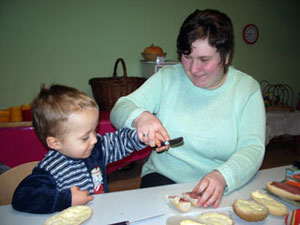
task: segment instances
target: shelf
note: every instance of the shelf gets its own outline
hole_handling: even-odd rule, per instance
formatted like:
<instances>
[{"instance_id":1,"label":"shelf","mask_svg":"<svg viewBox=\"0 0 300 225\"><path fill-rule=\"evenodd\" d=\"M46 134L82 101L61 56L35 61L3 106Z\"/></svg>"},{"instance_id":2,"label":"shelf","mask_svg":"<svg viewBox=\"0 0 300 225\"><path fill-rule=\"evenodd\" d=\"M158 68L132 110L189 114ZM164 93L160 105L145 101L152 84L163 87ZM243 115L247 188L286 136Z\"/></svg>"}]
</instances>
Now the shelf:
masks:
<instances>
[{"instance_id":1,"label":"shelf","mask_svg":"<svg viewBox=\"0 0 300 225\"><path fill-rule=\"evenodd\" d=\"M0 124L0 128L15 127L26 127L30 126L28 127L32 126L32 121L24 121L20 122L1 122Z\"/></svg>"},{"instance_id":2,"label":"shelf","mask_svg":"<svg viewBox=\"0 0 300 225\"><path fill-rule=\"evenodd\" d=\"M179 61L173 60L165 60L164 63L160 63L163 65L172 65L177 63L181 63ZM160 65L156 63L156 61L143 60L139 60L142 62L140 63L151 64L155 64Z\"/></svg>"}]
</instances>

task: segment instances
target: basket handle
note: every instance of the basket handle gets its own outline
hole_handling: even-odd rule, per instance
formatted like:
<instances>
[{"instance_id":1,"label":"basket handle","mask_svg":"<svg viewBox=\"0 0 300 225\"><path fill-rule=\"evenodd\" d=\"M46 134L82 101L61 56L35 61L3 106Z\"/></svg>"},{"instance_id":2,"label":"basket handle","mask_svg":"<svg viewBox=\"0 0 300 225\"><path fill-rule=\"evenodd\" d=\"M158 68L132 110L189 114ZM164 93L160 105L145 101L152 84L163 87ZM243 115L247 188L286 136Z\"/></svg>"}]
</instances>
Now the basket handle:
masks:
<instances>
[{"instance_id":1,"label":"basket handle","mask_svg":"<svg viewBox=\"0 0 300 225\"><path fill-rule=\"evenodd\" d=\"M123 70L123 76L126 80L127 76L127 74L125 62L122 58L118 58L115 63L114 67L113 76L115 79L117 76L117 69L119 62L121 62Z\"/></svg>"}]
</instances>

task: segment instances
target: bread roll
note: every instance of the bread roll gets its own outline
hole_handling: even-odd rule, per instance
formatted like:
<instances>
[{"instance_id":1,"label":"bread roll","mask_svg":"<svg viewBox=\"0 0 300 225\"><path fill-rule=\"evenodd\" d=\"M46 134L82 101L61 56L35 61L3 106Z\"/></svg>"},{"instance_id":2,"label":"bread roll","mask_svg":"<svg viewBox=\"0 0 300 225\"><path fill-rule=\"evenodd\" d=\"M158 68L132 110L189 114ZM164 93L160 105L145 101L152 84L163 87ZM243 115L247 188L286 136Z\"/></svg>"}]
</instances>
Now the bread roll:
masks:
<instances>
[{"instance_id":1,"label":"bread roll","mask_svg":"<svg viewBox=\"0 0 300 225\"><path fill-rule=\"evenodd\" d=\"M183 193L183 198L191 202L192 205L196 207L199 207L197 203L199 199L201 196L200 194L192 192L185 192L187 193Z\"/></svg>"},{"instance_id":2,"label":"bread roll","mask_svg":"<svg viewBox=\"0 0 300 225\"><path fill-rule=\"evenodd\" d=\"M233 225L234 223L233 219L228 215L223 213L213 212L204 212L196 218L202 221L206 224L207 221L207 224L216 225Z\"/></svg>"},{"instance_id":3,"label":"bread roll","mask_svg":"<svg viewBox=\"0 0 300 225\"><path fill-rule=\"evenodd\" d=\"M180 225L209 225L205 223L204 223L191 220L184 220L180 222Z\"/></svg>"},{"instance_id":4,"label":"bread roll","mask_svg":"<svg viewBox=\"0 0 300 225\"><path fill-rule=\"evenodd\" d=\"M270 196L264 193L257 191L251 193L251 198L257 202L262 204L266 206L268 209L270 214L278 216L284 216L288 214L288 208L283 204L270 197Z\"/></svg>"},{"instance_id":5,"label":"bread roll","mask_svg":"<svg viewBox=\"0 0 300 225\"><path fill-rule=\"evenodd\" d=\"M179 210L183 212L187 212L190 211L191 207L191 202L186 200L179 196L169 196L169 200L172 205Z\"/></svg>"},{"instance_id":6,"label":"bread roll","mask_svg":"<svg viewBox=\"0 0 300 225\"><path fill-rule=\"evenodd\" d=\"M296 186L287 183L281 182L270 182L266 184L267 189L272 193L278 196L291 200L295 200L300 201L300 188Z\"/></svg>"},{"instance_id":7,"label":"bread roll","mask_svg":"<svg viewBox=\"0 0 300 225\"><path fill-rule=\"evenodd\" d=\"M87 220L92 216L93 212L91 207L87 206L79 205L81 206L76 206L70 207L51 217L45 221L44 225L79 225L86 221Z\"/></svg>"},{"instance_id":8,"label":"bread roll","mask_svg":"<svg viewBox=\"0 0 300 225\"><path fill-rule=\"evenodd\" d=\"M242 219L251 222L257 221L261 221L263 220L268 216L269 212L268 213L268 208L261 204L253 200L245 200L239 199L234 201L233 208L234 212Z\"/></svg>"}]
</instances>

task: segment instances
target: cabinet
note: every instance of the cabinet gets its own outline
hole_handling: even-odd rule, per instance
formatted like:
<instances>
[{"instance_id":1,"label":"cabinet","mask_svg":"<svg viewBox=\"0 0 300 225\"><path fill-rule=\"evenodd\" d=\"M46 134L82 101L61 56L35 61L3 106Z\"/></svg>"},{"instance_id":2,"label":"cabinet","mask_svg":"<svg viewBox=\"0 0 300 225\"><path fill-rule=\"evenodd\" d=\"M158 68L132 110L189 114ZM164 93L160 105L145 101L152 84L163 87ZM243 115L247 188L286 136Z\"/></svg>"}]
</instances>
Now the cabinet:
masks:
<instances>
[{"instance_id":1,"label":"cabinet","mask_svg":"<svg viewBox=\"0 0 300 225\"><path fill-rule=\"evenodd\" d=\"M44 147L36 135L33 127L32 127L30 122L21 124L25 126L9 127L0 127L0 162L9 167L14 167L27 162L36 161L43 159L48 150L48 149ZM108 164L106 168L108 174L129 164L134 161L146 158L152 152L152 148L147 147L144 149L139 151L135 151L131 154L121 160ZM114 132L115 129L110 122L109 117L110 111L101 111L99 117L99 123L97 129L97 133L103 135L108 132Z\"/></svg>"},{"instance_id":2,"label":"cabinet","mask_svg":"<svg viewBox=\"0 0 300 225\"><path fill-rule=\"evenodd\" d=\"M156 72L161 68L164 66L168 65L172 65L180 63L179 61L167 60L164 61L160 63L158 63L155 61L153 61L141 60L141 71L142 77L148 78Z\"/></svg>"}]
</instances>

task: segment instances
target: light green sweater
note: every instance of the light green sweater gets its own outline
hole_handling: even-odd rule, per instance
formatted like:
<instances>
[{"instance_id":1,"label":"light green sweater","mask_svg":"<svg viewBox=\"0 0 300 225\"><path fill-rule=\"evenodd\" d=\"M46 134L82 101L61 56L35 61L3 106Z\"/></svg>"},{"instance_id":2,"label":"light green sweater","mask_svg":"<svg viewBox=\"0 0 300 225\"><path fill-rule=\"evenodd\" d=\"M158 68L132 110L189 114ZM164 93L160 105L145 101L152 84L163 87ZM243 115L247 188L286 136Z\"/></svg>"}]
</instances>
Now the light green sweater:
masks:
<instances>
[{"instance_id":1,"label":"light green sweater","mask_svg":"<svg viewBox=\"0 0 300 225\"><path fill-rule=\"evenodd\" d=\"M142 111L149 111L155 114L166 128L171 138L184 137L184 143L181 147L171 148L165 152L160 154L153 152L143 167L141 176L154 172L159 173L177 182L199 181L205 175L214 170L220 171L224 177L227 183L225 195L247 183L259 168L262 162L265 150L265 111L259 83L248 75L229 66L227 78L222 86L213 90L204 89L194 86L185 73L181 64L172 66L165 66L147 80L144 85L130 95L120 98L111 112L111 121L117 128L126 127L131 127L132 122Z\"/></svg>"}]
</instances>

